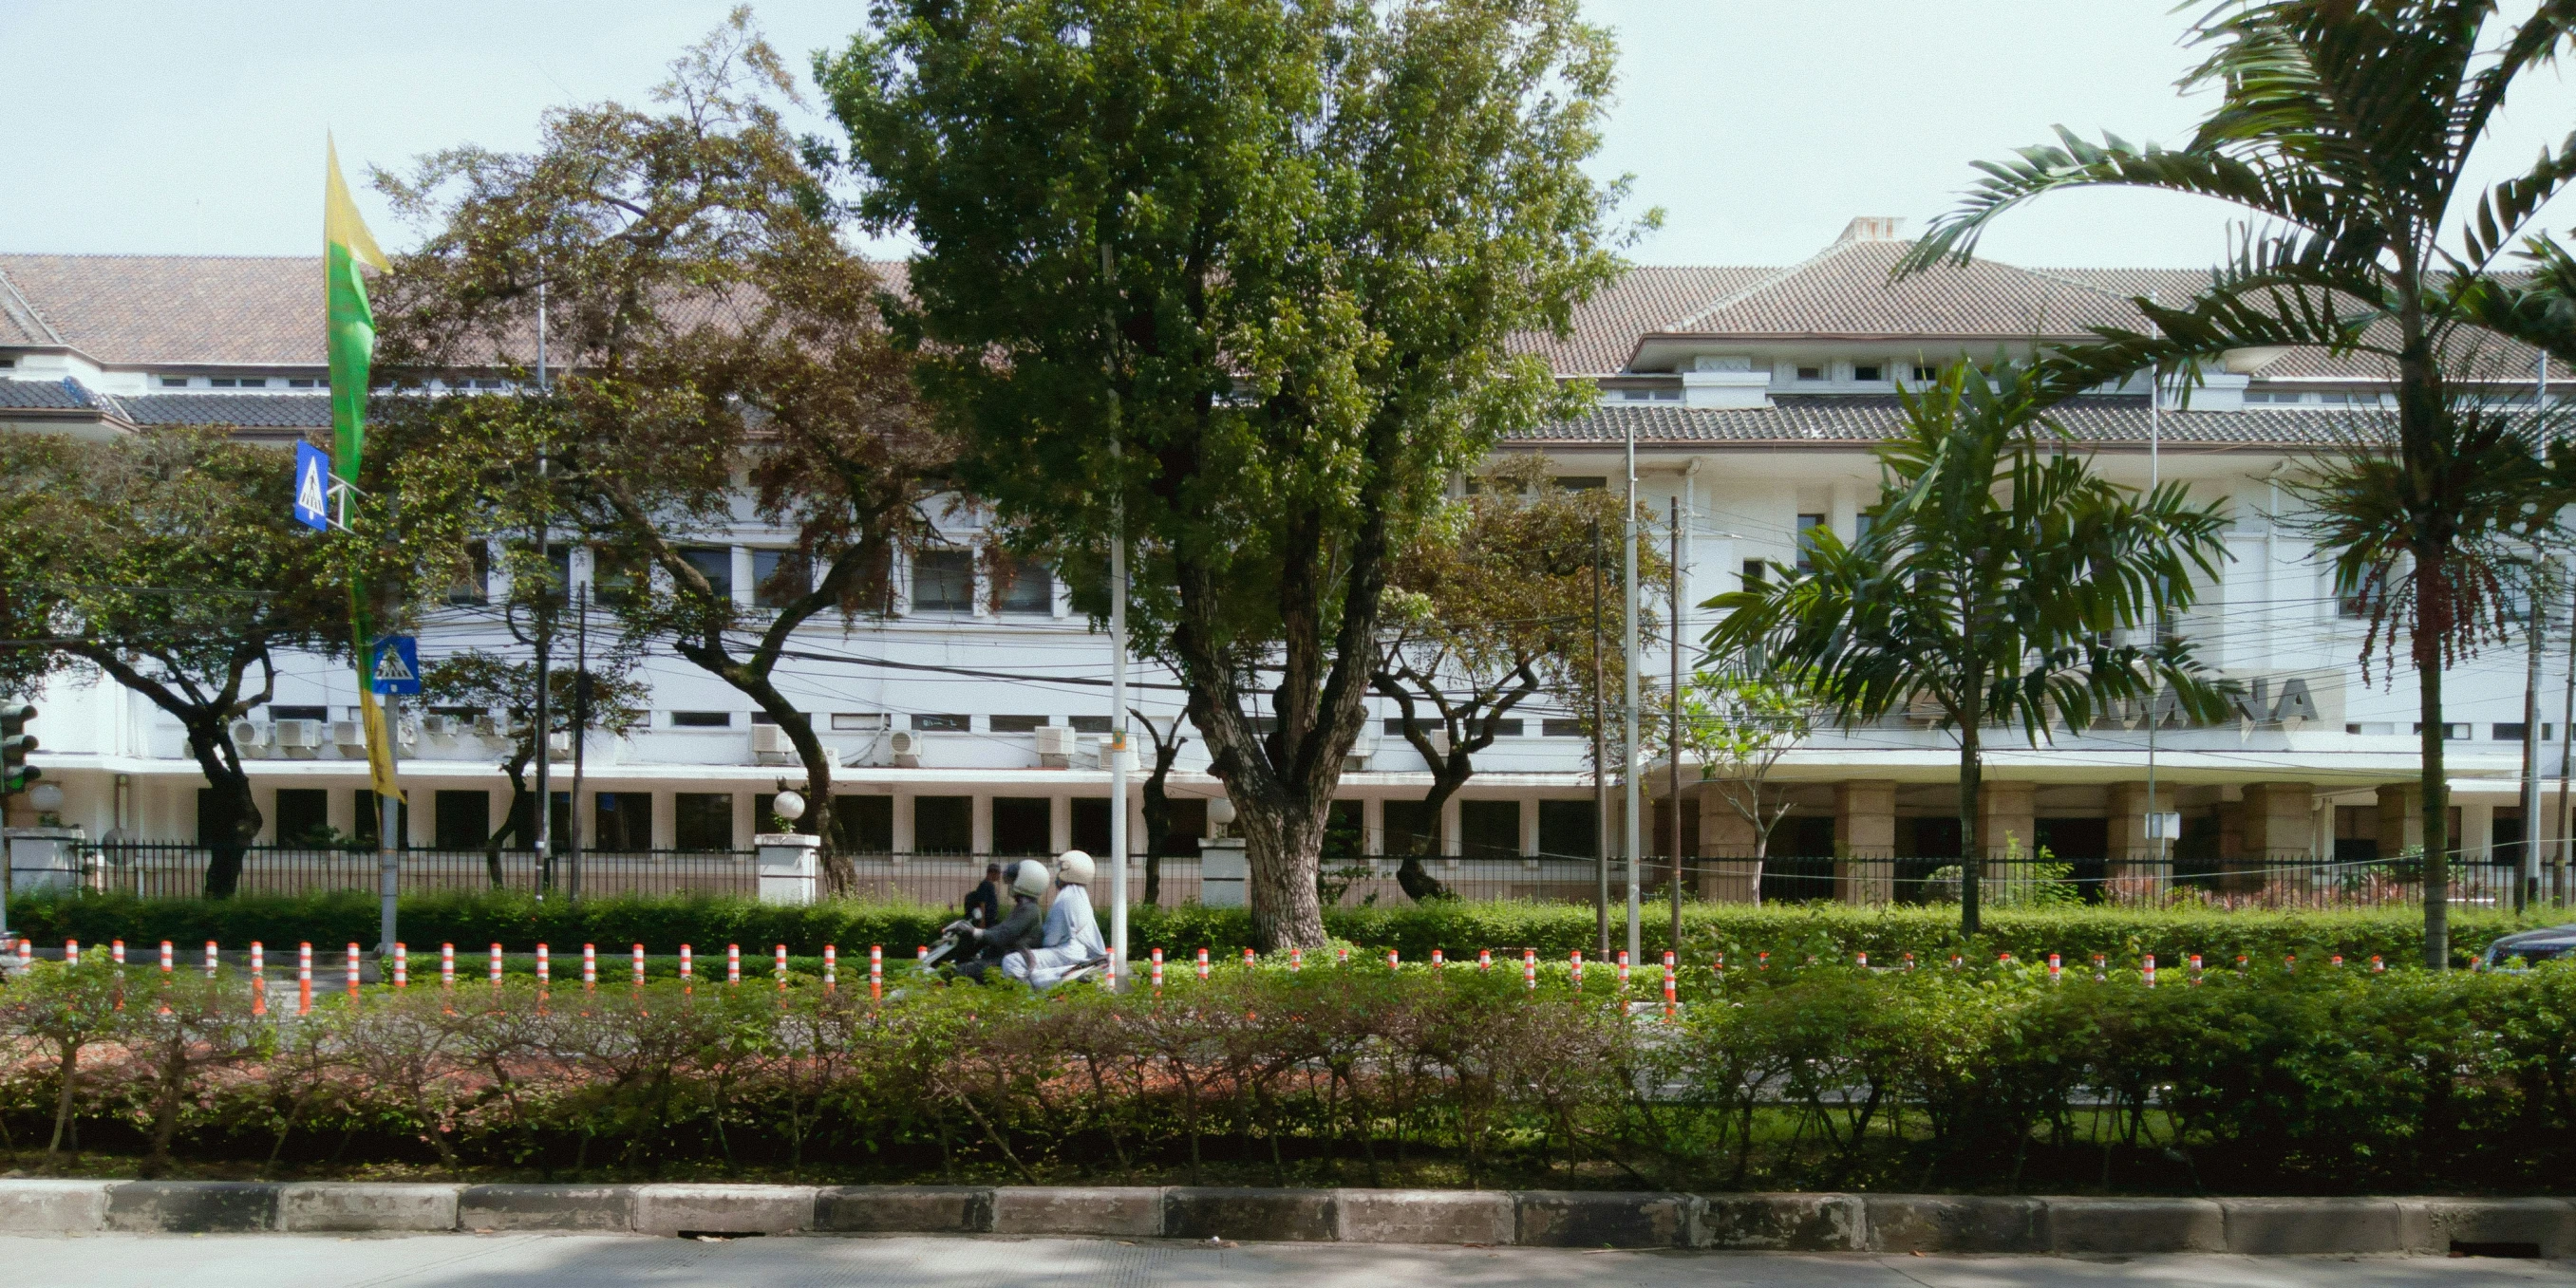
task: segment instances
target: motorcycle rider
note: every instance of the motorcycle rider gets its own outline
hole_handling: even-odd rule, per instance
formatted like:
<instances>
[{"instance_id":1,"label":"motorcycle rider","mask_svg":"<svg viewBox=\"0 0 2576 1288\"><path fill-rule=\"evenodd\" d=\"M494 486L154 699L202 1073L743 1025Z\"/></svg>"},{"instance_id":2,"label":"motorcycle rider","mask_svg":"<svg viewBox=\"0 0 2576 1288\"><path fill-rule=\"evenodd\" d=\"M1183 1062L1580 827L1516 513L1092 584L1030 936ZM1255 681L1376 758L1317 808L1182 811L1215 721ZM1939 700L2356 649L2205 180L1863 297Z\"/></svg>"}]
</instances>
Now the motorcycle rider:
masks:
<instances>
[{"instance_id":1,"label":"motorcycle rider","mask_svg":"<svg viewBox=\"0 0 2576 1288\"><path fill-rule=\"evenodd\" d=\"M1057 860L1058 893L1045 918L1038 946L1013 953L1003 959L1002 970L1006 976L1027 981L1034 989L1047 990L1081 968L1105 960L1107 951L1090 904L1087 888L1094 875L1094 861L1082 850L1068 850Z\"/></svg>"},{"instance_id":2,"label":"motorcycle rider","mask_svg":"<svg viewBox=\"0 0 2576 1288\"><path fill-rule=\"evenodd\" d=\"M995 926L977 927L962 921L953 924L947 929L961 935L974 956L956 965L957 973L981 983L984 973L996 963L1016 959L1019 953L1038 944L1043 930L1041 902L1051 883L1045 863L1037 860L1023 860L1014 867L1011 881L1012 911Z\"/></svg>"}]
</instances>

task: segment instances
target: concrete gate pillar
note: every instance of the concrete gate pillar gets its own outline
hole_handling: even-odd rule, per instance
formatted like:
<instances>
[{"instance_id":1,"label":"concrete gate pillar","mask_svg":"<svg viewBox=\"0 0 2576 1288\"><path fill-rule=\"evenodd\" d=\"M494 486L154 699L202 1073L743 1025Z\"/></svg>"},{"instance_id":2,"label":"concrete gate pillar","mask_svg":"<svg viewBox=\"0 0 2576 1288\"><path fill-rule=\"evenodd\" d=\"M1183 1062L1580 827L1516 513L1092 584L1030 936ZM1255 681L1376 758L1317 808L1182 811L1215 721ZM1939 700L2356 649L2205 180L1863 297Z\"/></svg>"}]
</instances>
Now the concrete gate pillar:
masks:
<instances>
[{"instance_id":1,"label":"concrete gate pillar","mask_svg":"<svg viewBox=\"0 0 2576 1288\"><path fill-rule=\"evenodd\" d=\"M2109 794L2108 881L2106 896L2112 902L2160 898L2169 886L2172 873L2171 857L2175 838L2157 841L2146 834L2149 814L2175 812L2178 798L2171 784L2159 783L2151 799L2145 782L2113 783Z\"/></svg>"},{"instance_id":2,"label":"concrete gate pillar","mask_svg":"<svg viewBox=\"0 0 2576 1288\"><path fill-rule=\"evenodd\" d=\"M1697 790L1701 815L1700 836L1703 861L1697 865L1697 892L1702 899L1719 902L1750 903L1756 898L1759 877L1751 857L1755 850L1754 827L1723 794L1725 789L1713 784L1704 784Z\"/></svg>"},{"instance_id":3,"label":"concrete gate pillar","mask_svg":"<svg viewBox=\"0 0 2576 1288\"><path fill-rule=\"evenodd\" d=\"M1893 900L1893 851L1895 843L1895 782L1891 780L1850 780L1837 785L1835 830L1838 853L1835 866L1837 897L1845 903L1882 904Z\"/></svg>"},{"instance_id":4,"label":"concrete gate pillar","mask_svg":"<svg viewBox=\"0 0 2576 1288\"><path fill-rule=\"evenodd\" d=\"M2379 854L2382 859L2393 858L2408 848L2420 850L2423 843L2422 812L2423 798L2420 783L2384 784L2377 788Z\"/></svg>"},{"instance_id":5,"label":"concrete gate pillar","mask_svg":"<svg viewBox=\"0 0 2576 1288\"><path fill-rule=\"evenodd\" d=\"M1980 793L1980 820L1986 858L1990 861L2001 860L2016 843L2021 858L2027 860L2036 857L2035 784L2028 781L1999 781L1990 779L1983 782Z\"/></svg>"}]
</instances>

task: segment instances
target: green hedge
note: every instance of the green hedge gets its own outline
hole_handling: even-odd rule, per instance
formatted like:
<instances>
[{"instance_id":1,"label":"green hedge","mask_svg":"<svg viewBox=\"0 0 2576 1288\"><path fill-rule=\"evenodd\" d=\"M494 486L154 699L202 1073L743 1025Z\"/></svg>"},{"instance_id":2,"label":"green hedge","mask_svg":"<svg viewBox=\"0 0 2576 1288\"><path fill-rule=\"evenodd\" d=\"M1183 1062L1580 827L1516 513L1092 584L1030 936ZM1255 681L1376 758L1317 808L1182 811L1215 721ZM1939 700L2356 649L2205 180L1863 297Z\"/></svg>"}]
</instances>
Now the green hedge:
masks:
<instances>
[{"instance_id":1,"label":"green hedge","mask_svg":"<svg viewBox=\"0 0 2576 1288\"><path fill-rule=\"evenodd\" d=\"M2240 954L2259 960L2383 957L2392 969L2421 960L2421 912L2408 908L2341 912L2157 911L2082 907L1997 909L1987 915L1987 932L1974 946L1960 941L1954 909L1912 907L1875 909L1822 903L1766 906L1693 904L1685 907L1685 947L1694 962L1721 950L1746 963L1763 950L1780 960L1868 953L1876 963L1893 963L1909 952L1930 963L1955 953L1987 961L1998 951L2035 961L2054 951L2077 964L2097 953L2125 964L2151 952L2172 969L2197 951L2216 969ZM783 942L800 955L816 954L827 942L851 953L879 943L891 957L907 957L954 914L920 905L832 901L806 907L769 906L742 900L598 900L576 904L502 894L408 899L401 908L401 937L423 951L443 941L471 951L496 941L519 953L542 941L563 950L588 942L612 948L640 942L659 954L685 942L704 950L736 942L752 949ZM242 897L230 901L20 898L11 903L11 924L41 942L170 939L186 947L212 939L235 949L256 938L272 944L374 942L378 912L373 898L353 894L284 899ZM1335 938L1421 960L1436 947L1454 955L1533 948L1552 961L1594 947L1594 916L1582 905L1452 901L1329 912L1326 927ZM1233 955L1250 942L1248 917L1239 909L1135 908L1131 933L1139 952L1159 945L1181 960L1201 946ZM2460 908L2452 914L2454 956L2463 962L2499 934L2568 918ZM1649 906L1642 927L1649 962L1665 947L1668 913Z\"/></svg>"}]
</instances>

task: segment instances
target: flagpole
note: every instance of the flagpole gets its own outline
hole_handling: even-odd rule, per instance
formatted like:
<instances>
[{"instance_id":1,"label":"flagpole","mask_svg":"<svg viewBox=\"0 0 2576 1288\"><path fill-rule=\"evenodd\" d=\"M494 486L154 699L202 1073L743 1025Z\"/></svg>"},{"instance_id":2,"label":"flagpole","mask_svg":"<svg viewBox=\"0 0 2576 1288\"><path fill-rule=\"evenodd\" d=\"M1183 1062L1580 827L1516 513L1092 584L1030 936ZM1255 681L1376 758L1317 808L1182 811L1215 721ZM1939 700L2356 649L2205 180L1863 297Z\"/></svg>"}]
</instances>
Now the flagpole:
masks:
<instances>
[{"instance_id":1,"label":"flagpole","mask_svg":"<svg viewBox=\"0 0 2576 1288\"><path fill-rule=\"evenodd\" d=\"M539 486L536 551L539 592L535 604L535 694L534 698L535 794L532 847L539 867L538 899L550 892L554 878L551 828L550 625L552 595L550 550L549 477L550 454L540 445L537 462ZM536 289L536 382L541 399L548 391L546 283L541 279Z\"/></svg>"}]
</instances>

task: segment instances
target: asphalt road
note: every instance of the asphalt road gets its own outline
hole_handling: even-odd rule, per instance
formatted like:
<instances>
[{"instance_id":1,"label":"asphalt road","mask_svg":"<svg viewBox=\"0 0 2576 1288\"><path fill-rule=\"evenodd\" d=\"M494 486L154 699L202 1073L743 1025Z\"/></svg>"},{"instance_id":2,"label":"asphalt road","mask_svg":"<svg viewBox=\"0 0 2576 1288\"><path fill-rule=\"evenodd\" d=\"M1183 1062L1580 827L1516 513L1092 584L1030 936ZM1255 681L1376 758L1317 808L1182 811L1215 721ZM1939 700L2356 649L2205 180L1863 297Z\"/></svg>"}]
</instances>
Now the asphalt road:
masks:
<instances>
[{"instance_id":1,"label":"asphalt road","mask_svg":"<svg viewBox=\"0 0 2576 1288\"><path fill-rule=\"evenodd\" d=\"M2576 1262L2441 1259L2178 1256L2101 1259L1631 1252L1334 1245L1212 1245L1084 1239L821 1237L688 1241L649 1237L544 1234L332 1237L307 1235L0 1237L0 1271L14 1287L148 1281L199 1288L682 1288L818 1288L877 1284L906 1288L1042 1288L1109 1284L1119 1288L1352 1288L1401 1285L1441 1288L1576 1285L1809 1288L2007 1288L2070 1285L2244 1285L2250 1288L2378 1288L2383 1285L2576 1285Z\"/></svg>"}]
</instances>

